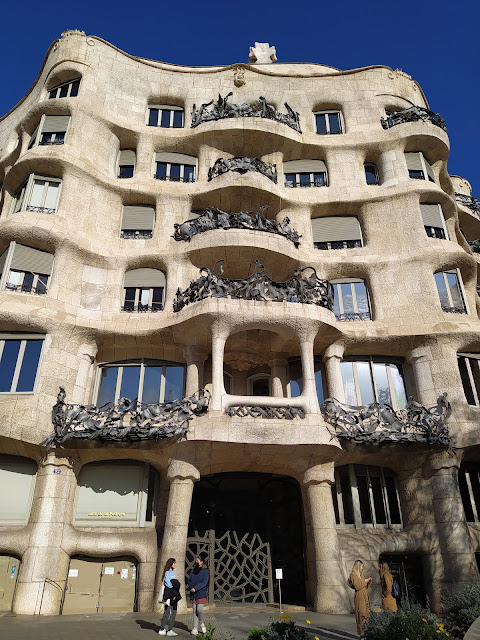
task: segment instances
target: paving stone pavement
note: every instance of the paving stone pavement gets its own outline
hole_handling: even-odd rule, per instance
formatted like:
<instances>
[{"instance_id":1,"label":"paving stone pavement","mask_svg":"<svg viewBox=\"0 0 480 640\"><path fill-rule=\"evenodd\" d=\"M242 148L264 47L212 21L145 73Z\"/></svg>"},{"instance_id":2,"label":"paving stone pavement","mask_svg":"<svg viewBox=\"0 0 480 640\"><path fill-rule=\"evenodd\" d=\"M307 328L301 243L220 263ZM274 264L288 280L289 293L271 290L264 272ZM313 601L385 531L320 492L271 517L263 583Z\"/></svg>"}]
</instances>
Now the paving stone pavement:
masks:
<instances>
[{"instance_id":1,"label":"paving stone pavement","mask_svg":"<svg viewBox=\"0 0 480 640\"><path fill-rule=\"evenodd\" d=\"M158 637L159 615L150 612L103 614L56 616L17 616L10 614L0 617L0 640L153 640ZM205 622L212 624L215 628L214 639L219 640L232 637L238 640L245 638L249 629L256 626L264 626L279 613L266 609L250 609L238 608L215 610L205 615ZM288 614L300 625L306 628L321 640L358 640L355 630L355 619L353 615L324 615L311 612L297 612ZM193 640L193 636L189 633L192 623L192 614L178 615L174 629L178 634L178 640Z\"/></svg>"}]
</instances>

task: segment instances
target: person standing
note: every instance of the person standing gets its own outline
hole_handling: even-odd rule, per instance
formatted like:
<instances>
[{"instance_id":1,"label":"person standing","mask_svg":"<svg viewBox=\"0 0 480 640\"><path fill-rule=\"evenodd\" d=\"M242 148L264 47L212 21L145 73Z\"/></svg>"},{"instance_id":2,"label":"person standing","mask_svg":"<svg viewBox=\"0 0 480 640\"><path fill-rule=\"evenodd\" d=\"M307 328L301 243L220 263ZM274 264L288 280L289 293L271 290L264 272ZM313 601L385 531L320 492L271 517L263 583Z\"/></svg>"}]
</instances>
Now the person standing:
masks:
<instances>
[{"instance_id":1,"label":"person standing","mask_svg":"<svg viewBox=\"0 0 480 640\"><path fill-rule=\"evenodd\" d=\"M364 628L368 622L370 615L370 599L368 593L368 589L372 581L371 577L365 579L363 573L364 565L361 560L356 560L351 571L348 583L355 591L354 600L357 629L358 634L363 640L364 634Z\"/></svg>"},{"instance_id":2,"label":"person standing","mask_svg":"<svg viewBox=\"0 0 480 640\"><path fill-rule=\"evenodd\" d=\"M382 602L383 608L387 611L391 611L396 612L398 608L396 601L392 594L393 584L393 578L389 570L389 567L387 563L379 563L379 569L381 581L382 598Z\"/></svg>"},{"instance_id":3,"label":"person standing","mask_svg":"<svg viewBox=\"0 0 480 640\"><path fill-rule=\"evenodd\" d=\"M209 573L206 561L206 556L201 554L195 559L194 566L187 579L187 587L190 592L190 600L193 606L193 628L191 632L194 636L200 632L205 634L206 630L203 618L204 610L204 606L207 601L207 591L209 579Z\"/></svg>"},{"instance_id":4,"label":"person standing","mask_svg":"<svg viewBox=\"0 0 480 640\"><path fill-rule=\"evenodd\" d=\"M159 635L177 636L178 634L172 630L176 618L178 601L181 599L180 590L180 582L176 579L175 566L176 561L175 558L169 558L165 565L162 577L163 585L163 592L162 601L165 606L160 628L158 632Z\"/></svg>"}]
</instances>

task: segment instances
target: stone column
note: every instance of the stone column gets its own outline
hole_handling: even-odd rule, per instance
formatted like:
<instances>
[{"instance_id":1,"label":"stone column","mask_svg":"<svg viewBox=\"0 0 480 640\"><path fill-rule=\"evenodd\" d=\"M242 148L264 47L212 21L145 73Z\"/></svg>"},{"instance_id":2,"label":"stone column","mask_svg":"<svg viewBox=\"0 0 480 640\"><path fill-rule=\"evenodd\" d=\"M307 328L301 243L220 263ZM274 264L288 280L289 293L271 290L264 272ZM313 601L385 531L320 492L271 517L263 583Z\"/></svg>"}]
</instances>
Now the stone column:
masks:
<instances>
[{"instance_id":1,"label":"stone column","mask_svg":"<svg viewBox=\"0 0 480 640\"><path fill-rule=\"evenodd\" d=\"M77 352L78 364L77 374L75 384L69 402L83 404L88 403L87 395L88 393L90 375L98 348L96 343L84 343L79 348Z\"/></svg>"},{"instance_id":2,"label":"stone column","mask_svg":"<svg viewBox=\"0 0 480 640\"><path fill-rule=\"evenodd\" d=\"M194 482L199 480L200 476L199 470L190 463L172 459L168 469L167 476L170 482L170 487L166 517L157 576L157 590L155 602L157 602L163 588L161 578L164 566L168 558L172 557L176 558L176 575L181 585L182 599L179 604L178 611L185 611L187 607L185 592L185 571L186 545L190 512Z\"/></svg>"},{"instance_id":3,"label":"stone column","mask_svg":"<svg viewBox=\"0 0 480 640\"><path fill-rule=\"evenodd\" d=\"M272 397L286 397L287 385L287 362L288 362L286 354L282 353L273 353L271 368L272 390Z\"/></svg>"},{"instance_id":4,"label":"stone column","mask_svg":"<svg viewBox=\"0 0 480 640\"><path fill-rule=\"evenodd\" d=\"M472 542L467 523L465 519L458 481L458 469L460 465L458 458L445 452L432 454L426 464L425 475L430 476L433 500L432 504L438 536L439 549L443 562L443 572L432 575L432 591L438 598L442 587L446 584L467 583L478 580L478 574Z\"/></svg>"},{"instance_id":5,"label":"stone column","mask_svg":"<svg viewBox=\"0 0 480 640\"><path fill-rule=\"evenodd\" d=\"M433 361L433 356L430 347L417 347L406 353L406 360L411 365L415 379L416 391L416 400L421 403L428 406L436 403L437 397L429 363Z\"/></svg>"},{"instance_id":6,"label":"stone column","mask_svg":"<svg viewBox=\"0 0 480 640\"><path fill-rule=\"evenodd\" d=\"M345 402L345 396L340 364L343 358L344 350L344 344L338 342L329 346L325 351L323 357L323 361L325 365L326 385L328 397L337 399L340 402Z\"/></svg>"},{"instance_id":7,"label":"stone column","mask_svg":"<svg viewBox=\"0 0 480 640\"><path fill-rule=\"evenodd\" d=\"M23 556L21 569L16 589L13 613L31 615L35 614L50 615L58 615L70 559L69 555L64 551L62 542L65 524L69 525L72 520L74 499L77 482L69 458L56 458L55 453L51 453L39 464L30 518L31 534L28 548ZM47 579L52 580L55 584L49 583Z\"/></svg>"},{"instance_id":8,"label":"stone column","mask_svg":"<svg viewBox=\"0 0 480 640\"><path fill-rule=\"evenodd\" d=\"M224 351L227 338L227 333L222 331L213 326L212 331L212 397L210 406L210 410L214 410L221 411L222 407L222 397L225 393L223 378Z\"/></svg>"},{"instance_id":9,"label":"stone column","mask_svg":"<svg viewBox=\"0 0 480 640\"><path fill-rule=\"evenodd\" d=\"M347 590L346 577L342 568L342 563L336 527L331 488L334 481L334 462L329 462L311 467L304 473L303 482L308 503L311 539L313 539L315 564L309 571L312 578L315 611L328 614L350 613L350 606Z\"/></svg>"},{"instance_id":10,"label":"stone column","mask_svg":"<svg viewBox=\"0 0 480 640\"><path fill-rule=\"evenodd\" d=\"M145 136L141 136L137 143L136 154L135 178L145 178L150 180L153 178L155 170L154 157L154 147L149 137Z\"/></svg>"},{"instance_id":11,"label":"stone column","mask_svg":"<svg viewBox=\"0 0 480 640\"><path fill-rule=\"evenodd\" d=\"M192 395L200 389L203 388L203 382L204 364L207 357L206 349L202 347L190 345L184 346L184 356L186 360L186 385L185 394L187 398Z\"/></svg>"},{"instance_id":12,"label":"stone column","mask_svg":"<svg viewBox=\"0 0 480 640\"><path fill-rule=\"evenodd\" d=\"M319 413L319 405L316 390L313 345L313 338L305 337L300 342L300 348L302 368L303 390L302 396L304 395L308 398L309 410L310 413Z\"/></svg>"}]
</instances>

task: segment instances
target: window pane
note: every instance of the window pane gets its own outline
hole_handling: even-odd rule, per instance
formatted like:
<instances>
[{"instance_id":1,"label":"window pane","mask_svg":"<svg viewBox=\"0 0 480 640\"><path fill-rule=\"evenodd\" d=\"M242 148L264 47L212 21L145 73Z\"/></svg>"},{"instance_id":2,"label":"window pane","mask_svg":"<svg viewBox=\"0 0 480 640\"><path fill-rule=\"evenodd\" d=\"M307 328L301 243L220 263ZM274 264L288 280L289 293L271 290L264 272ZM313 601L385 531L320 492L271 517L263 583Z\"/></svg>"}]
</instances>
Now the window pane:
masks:
<instances>
[{"instance_id":1,"label":"window pane","mask_svg":"<svg viewBox=\"0 0 480 640\"><path fill-rule=\"evenodd\" d=\"M78 79L77 81L73 82L71 86L70 97L75 97L79 94L78 93L80 82Z\"/></svg>"},{"instance_id":2,"label":"window pane","mask_svg":"<svg viewBox=\"0 0 480 640\"><path fill-rule=\"evenodd\" d=\"M480 484L479 475L477 471L472 470L469 474L473 497L477 511L477 515L480 514Z\"/></svg>"},{"instance_id":3,"label":"window pane","mask_svg":"<svg viewBox=\"0 0 480 640\"><path fill-rule=\"evenodd\" d=\"M300 173L299 176L300 182L300 186L310 186L311 178L310 180L311 177L309 173Z\"/></svg>"},{"instance_id":4,"label":"window pane","mask_svg":"<svg viewBox=\"0 0 480 640\"><path fill-rule=\"evenodd\" d=\"M37 372L40 355L43 343L43 340L27 340L21 368L16 390L18 392L28 392L33 391Z\"/></svg>"},{"instance_id":5,"label":"window pane","mask_svg":"<svg viewBox=\"0 0 480 640\"><path fill-rule=\"evenodd\" d=\"M289 369L290 397L297 397L301 395L303 388L303 382L301 365L301 361L294 361L289 363Z\"/></svg>"},{"instance_id":6,"label":"window pane","mask_svg":"<svg viewBox=\"0 0 480 640\"><path fill-rule=\"evenodd\" d=\"M326 122L326 118L325 114L319 114L321 115L316 115L316 128L317 134L325 134L327 133Z\"/></svg>"},{"instance_id":7,"label":"window pane","mask_svg":"<svg viewBox=\"0 0 480 640\"><path fill-rule=\"evenodd\" d=\"M126 289L125 287L124 307L127 309L133 309L135 305L135 299L136 289L131 287L127 287Z\"/></svg>"},{"instance_id":8,"label":"window pane","mask_svg":"<svg viewBox=\"0 0 480 640\"><path fill-rule=\"evenodd\" d=\"M474 514L471 502L470 495L466 479L466 474L464 470L460 469L458 473L459 488L462 500L464 511L467 522L474 522L475 520Z\"/></svg>"},{"instance_id":9,"label":"window pane","mask_svg":"<svg viewBox=\"0 0 480 640\"><path fill-rule=\"evenodd\" d=\"M123 165L119 166L119 172L118 177L123 178L129 178L133 177L134 173L134 166L132 165Z\"/></svg>"},{"instance_id":10,"label":"window pane","mask_svg":"<svg viewBox=\"0 0 480 640\"><path fill-rule=\"evenodd\" d=\"M158 118L159 110L154 108L153 108L149 110L149 118L148 125L151 126L157 126L158 122Z\"/></svg>"},{"instance_id":11,"label":"window pane","mask_svg":"<svg viewBox=\"0 0 480 640\"><path fill-rule=\"evenodd\" d=\"M159 177L166 177L167 173L167 163L161 162L157 162L156 165L156 176Z\"/></svg>"},{"instance_id":12,"label":"window pane","mask_svg":"<svg viewBox=\"0 0 480 640\"><path fill-rule=\"evenodd\" d=\"M152 309L157 310L162 310L163 308L163 288L159 287L154 287L153 290L152 305Z\"/></svg>"},{"instance_id":13,"label":"window pane","mask_svg":"<svg viewBox=\"0 0 480 640\"><path fill-rule=\"evenodd\" d=\"M170 126L170 114L171 114L170 110L166 110L164 108L161 112L161 121L160 126L164 128L169 128Z\"/></svg>"},{"instance_id":14,"label":"window pane","mask_svg":"<svg viewBox=\"0 0 480 640\"><path fill-rule=\"evenodd\" d=\"M317 394L317 398L320 405L322 405L324 401L323 379L322 366L321 362L317 361L319 362L315 362L315 381Z\"/></svg>"},{"instance_id":15,"label":"window pane","mask_svg":"<svg viewBox=\"0 0 480 640\"><path fill-rule=\"evenodd\" d=\"M182 128L183 126L183 111L179 111L175 110L173 113L173 127L176 128Z\"/></svg>"},{"instance_id":16,"label":"window pane","mask_svg":"<svg viewBox=\"0 0 480 640\"><path fill-rule=\"evenodd\" d=\"M450 308L450 302L448 296L444 279L442 272L435 274L435 280L440 301L442 308Z\"/></svg>"},{"instance_id":17,"label":"window pane","mask_svg":"<svg viewBox=\"0 0 480 640\"><path fill-rule=\"evenodd\" d=\"M344 314L347 316L354 316L355 312L353 301L353 297L352 293L351 284L349 283L344 283L340 285L344 309Z\"/></svg>"},{"instance_id":18,"label":"window pane","mask_svg":"<svg viewBox=\"0 0 480 640\"><path fill-rule=\"evenodd\" d=\"M287 173L286 175L285 173L285 181L293 185L296 184L296 174L292 173Z\"/></svg>"},{"instance_id":19,"label":"window pane","mask_svg":"<svg viewBox=\"0 0 480 640\"><path fill-rule=\"evenodd\" d=\"M34 274L32 273L26 272L28 273L24 273L24 275L22 285L22 290L25 291L29 291L32 289L34 278Z\"/></svg>"},{"instance_id":20,"label":"window pane","mask_svg":"<svg viewBox=\"0 0 480 640\"><path fill-rule=\"evenodd\" d=\"M30 205L34 207L38 207L42 206L42 202L45 186L45 180L39 180L35 179L31 197L30 200Z\"/></svg>"},{"instance_id":21,"label":"window pane","mask_svg":"<svg viewBox=\"0 0 480 640\"><path fill-rule=\"evenodd\" d=\"M44 207L50 209L56 209L57 198L59 187L59 183L49 183L47 190L46 198L45 200Z\"/></svg>"},{"instance_id":22,"label":"window pane","mask_svg":"<svg viewBox=\"0 0 480 640\"><path fill-rule=\"evenodd\" d=\"M354 285L357 307L357 311L361 316L366 317L366 316L370 317L369 309L368 300L365 283L363 282L355 282Z\"/></svg>"},{"instance_id":23,"label":"window pane","mask_svg":"<svg viewBox=\"0 0 480 640\"><path fill-rule=\"evenodd\" d=\"M46 293L47 289L49 276L45 274L38 274L37 279L36 289L38 293Z\"/></svg>"},{"instance_id":24,"label":"window pane","mask_svg":"<svg viewBox=\"0 0 480 640\"><path fill-rule=\"evenodd\" d=\"M114 403L118 371L118 367L105 367L101 369L101 375L97 405L101 407L109 402Z\"/></svg>"},{"instance_id":25,"label":"window pane","mask_svg":"<svg viewBox=\"0 0 480 640\"><path fill-rule=\"evenodd\" d=\"M371 376L370 367L368 362L362 362L356 361L359 388L360 392L361 400L361 404L370 404L375 401L373 388Z\"/></svg>"},{"instance_id":26,"label":"window pane","mask_svg":"<svg viewBox=\"0 0 480 640\"><path fill-rule=\"evenodd\" d=\"M338 505L337 492L336 484L332 484L331 487L332 496L333 508L334 506L335 520L336 524L339 525L340 523L339 509Z\"/></svg>"},{"instance_id":27,"label":"window pane","mask_svg":"<svg viewBox=\"0 0 480 640\"><path fill-rule=\"evenodd\" d=\"M365 172L366 180L367 184L376 184L377 180L375 169L373 165L365 165Z\"/></svg>"},{"instance_id":28,"label":"window pane","mask_svg":"<svg viewBox=\"0 0 480 640\"><path fill-rule=\"evenodd\" d=\"M132 401L138 398L139 383L140 373L140 366L124 366L120 391L120 397L125 397Z\"/></svg>"},{"instance_id":29,"label":"window pane","mask_svg":"<svg viewBox=\"0 0 480 640\"><path fill-rule=\"evenodd\" d=\"M178 181L180 177L180 169L181 165L177 164L171 164L170 167L170 179L172 180L176 180Z\"/></svg>"},{"instance_id":30,"label":"window pane","mask_svg":"<svg viewBox=\"0 0 480 640\"><path fill-rule=\"evenodd\" d=\"M354 515L352 495L349 474L349 466L339 467L340 483L343 506L344 524L354 524Z\"/></svg>"},{"instance_id":31,"label":"window pane","mask_svg":"<svg viewBox=\"0 0 480 640\"><path fill-rule=\"evenodd\" d=\"M360 471L357 471L358 465L356 465L355 475L356 475L360 507L362 523L372 523L372 517L370 508L369 493L368 488L367 479L366 475L360 475Z\"/></svg>"},{"instance_id":32,"label":"window pane","mask_svg":"<svg viewBox=\"0 0 480 640\"><path fill-rule=\"evenodd\" d=\"M149 366L145 367L142 399L142 403L152 404L156 404L160 402L160 394L162 371L162 366L157 367Z\"/></svg>"},{"instance_id":33,"label":"window pane","mask_svg":"<svg viewBox=\"0 0 480 640\"><path fill-rule=\"evenodd\" d=\"M23 274L24 273L19 271L15 271L11 270L8 279L8 283L17 286L22 278Z\"/></svg>"},{"instance_id":34,"label":"window pane","mask_svg":"<svg viewBox=\"0 0 480 640\"><path fill-rule=\"evenodd\" d=\"M377 524L387 524L386 514L385 510L385 506L383 500L381 481L380 477L371 477L370 479L372 488L373 500L374 507L375 511L375 519Z\"/></svg>"},{"instance_id":35,"label":"window pane","mask_svg":"<svg viewBox=\"0 0 480 640\"><path fill-rule=\"evenodd\" d=\"M325 186L326 182L325 177L325 173L314 173L313 175L313 179L315 186Z\"/></svg>"},{"instance_id":36,"label":"window pane","mask_svg":"<svg viewBox=\"0 0 480 640\"><path fill-rule=\"evenodd\" d=\"M68 90L68 86L70 85L66 84L68 85L63 85L60 89L60 93L59 97L62 98L67 96Z\"/></svg>"},{"instance_id":37,"label":"window pane","mask_svg":"<svg viewBox=\"0 0 480 640\"><path fill-rule=\"evenodd\" d=\"M385 475L385 483L389 508L390 516L390 520L391 524L401 524L401 519L400 508L396 486L394 477Z\"/></svg>"},{"instance_id":38,"label":"window pane","mask_svg":"<svg viewBox=\"0 0 480 640\"><path fill-rule=\"evenodd\" d=\"M339 113L330 113L329 115L328 113L330 129L330 134L336 134L341 133L341 128L340 117Z\"/></svg>"},{"instance_id":39,"label":"window pane","mask_svg":"<svg viewBox=\"0 0 480 640\"><path fill-rule=\"evenodd\" d=\"M194 166L190 165L185 165L184 168L184 180L187 182L194 182Z\"/></svg>"},{"instance_id":40,"label":"window pane","mask_svg":"<svg viewBox=\"0 0 480 640\"><path fill-rule=\"evenodd\" d=\"M184 368L180 366L167 366L166 371L165 402L171 402L171 401L183 398L184 376Z\"/></svg>"},{"instance_id":41,"label":"window pane","mask_svg":"<svg viewBox=\"0 0 480 640\"><path fill-rule=\"evenodd\" d=\"M265 378L260 378L252 382L252 396L270 396L269 380Z\"/></svg>"},{"instance_id":42,"label":"window pane","mask_svg":"<svg viewBox=\"0 0 480 640\"><path fill-rule=\"evenodd\" d=\"M150 300L150 290L148 289L141 289L140 294L140 298L139 300L140 304L144 305L148 305Z\"/></svg>"},{"instance_id":43,"label":"window pane","mask_svg":"<svg viewBox=\"0 0 480 640\"><path fill-rule=\"evenodd\" d=\"M469 362L474 383L476 389L477 395L480 399L480 375L479 360L474 358L469 358Z\"/></svg>"},{"instance_id":44,"label":"window pane","mask_svg":"<svg viewBox=\"0 0 480 640\"><path fill-rule=\"evenodd\" d=\"M413 179L424 179L424 174L422 170L409 170L409 177Z\"/></svg>"},{"instance_id":45,"label":"window pane","mask_svg":"<svg viewBox=\"0 0 480 640\"><path fill-rule=\"evenodd\" d=\"M49 94L49 99L55 99L56 97L57 90L55 89L53 90L51 90Z\"/></svg>"},{"instance_id":46,"label":"window pane","mask_svg":"<svg viewBox=\"0 0 480 640\"><path fill-rule=\"evenodd\" d=\"M458 365L461 378L466 398L469 405L474 405L476 404L474 395L469 375L466 364L467 359L463 357L458 357ZM471 364L472 360L473 359L469 359Z\"/></svg>"},{"instance_id":47,"label":"window pane","mask_svg":"<svg viewBox=\"0 0 480 640\"><path fill-rule=\"evenodd\" d=\"M446 274L454 307L460 309L464 309L464 304L458 280L457 275L453 273L448 273Z\"/></svg>"},{"instance_id":48,"label":"window pane","mask_svg":"<svg viewBox=\"0 0 480 640\"><path fill-rule=\"evenodd\" d=\"M382 404L385 403L391 405L392 402L386 369L386 365L383 363L373 363L373 371L375 383L377 397L377 401Z\"/></svg>"},{"instance_id":49,"label":"window pane","mask_svg":"<svg viewBox=\"0 0 480 640\"><path fill-rule=\"evenodd\" d=\"M390 371L392 383L392 392L395 399L396 405L399 410L405 408L407 401L405 386L404 380L402 374L400 367L394 364L389 364Z\"/></svg>"},{"instance_id":50,"label":"window pane","mask_svg":"<svg viewBox=\"0 0 480 640\"><path fill-rule=\"evenodd\" d=\"M358 404L355 387L355 384L353 372L353 362L341 362L341 368L346 404L357 406Z\"/></svg>"},{"instance_id":51,"label":"window pane","mask_svg":"<svg viewBox=\"0 0 480 640\"><path fill-rule=\"evenodd\" d=\"M0 392L10 392L14 373L21 342L20 340L5 340L4 346L0 362Z\"/></svg>"}]
</instances>

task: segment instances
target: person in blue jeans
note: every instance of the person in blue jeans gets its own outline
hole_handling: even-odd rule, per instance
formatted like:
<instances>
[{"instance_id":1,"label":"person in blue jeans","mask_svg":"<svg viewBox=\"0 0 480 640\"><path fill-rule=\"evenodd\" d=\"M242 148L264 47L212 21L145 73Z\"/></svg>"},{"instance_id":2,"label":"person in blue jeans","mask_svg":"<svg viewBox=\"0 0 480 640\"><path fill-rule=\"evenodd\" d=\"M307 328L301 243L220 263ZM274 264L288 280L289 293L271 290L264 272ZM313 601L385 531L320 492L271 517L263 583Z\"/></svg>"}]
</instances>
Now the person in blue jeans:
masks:
<instances>
[{"instance_id":1,"label":"person in blue jeans","mask_svg":"<svg viewBox=\"0 0 480 640\"><path fill-rule=\"evenodd\" d=\"M193 608L193 628L190 632L196 636L199 632L204 633L207 631L203 620L204 606L207 601L207 593L209 578L209 573L206 561L206 555L201 554L195 560L194 566L187 579L187 588L190 592L190 598Z\"/></svg>"},{"instance_id":2,"label":"person in blue jeans","mask_svg":"<svg viewBox=\"0 0 480 640\"><path fill-rule=\"evenodd\" d=\"M181 599L180 590L180 582L176 579L175 566L176 561L175 558L169 558L165 565L162 577L163 585L163 591L162 602L166 605L158 634L160 635L177 636L178 634L172 630L176 617L178 601Z\"/></svg>"}]
</instances>

